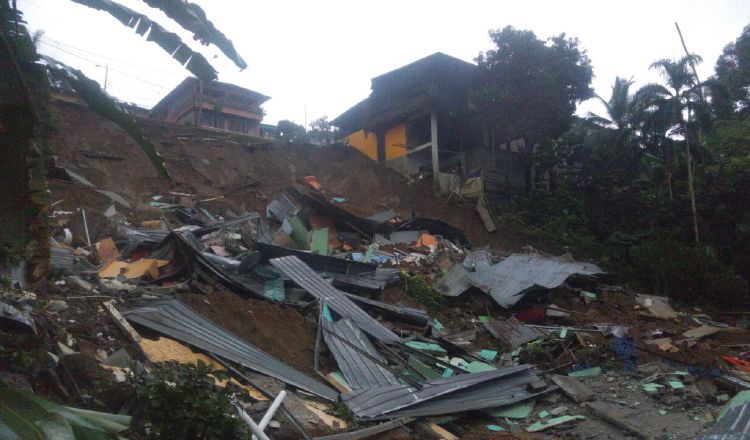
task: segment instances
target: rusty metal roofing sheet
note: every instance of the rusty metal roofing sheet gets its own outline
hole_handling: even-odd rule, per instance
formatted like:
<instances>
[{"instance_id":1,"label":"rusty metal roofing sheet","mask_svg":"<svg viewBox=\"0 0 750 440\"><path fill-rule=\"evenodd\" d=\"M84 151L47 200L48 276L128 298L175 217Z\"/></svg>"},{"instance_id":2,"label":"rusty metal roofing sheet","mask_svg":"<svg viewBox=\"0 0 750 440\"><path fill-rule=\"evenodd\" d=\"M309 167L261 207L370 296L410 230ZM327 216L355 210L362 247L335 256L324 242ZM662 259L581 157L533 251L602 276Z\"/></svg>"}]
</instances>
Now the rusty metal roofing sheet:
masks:
<instances>
[{"instance_id":1,"label":"rusty metal roofing sheet","mask_svg":"<svg viewBox=\"0 0 750 440\"><path fill-rule=\"evenodd\" d=\"M356 390L342 395L342 399L352 412L360 418L380 418L390 414L439 397L480 385L485 386L488 382L498 380L521 384L527 384L530 377L527 373L531 367L527 364L500 369L471 374L463 374L447 378L442 378L429 381L423 384L421 390L408 384L385 386L361 390ZM460 404L469 404L460 399L453 407L454 411L461 411Z\"/></svg>"},{"instance_id":2,"label":"rusty metal roofing sheet","mask_svg":"<svg viewBox=\"0 0 750 440\"><path fill-rule=\"evenodd\" d=\"M524 325L513 316L506 320L497 320L483 323L486 328L495 338L504 341L513 347L516 347L544 336L544 333L535 328Z\"/></svg>"},{"instance_id":3,"label":"rusty metal roofing sheet","mask_svg":"<svg viewBox=\"0 0 750 440\"><path fill-rule=\"evenodd\" d=\"M745 403L731 408L698 440L746 440L750 439L750 401Z\"/></svg>"},{"instance_id":4,"label":"rusty metal roofing sheet","mask_svg":"<svg viewBox=\"0 0 750 440\"><path fill-rule=\"evenodd\" d=\"M507 308L512 306L522 299L527 290L534 288L550 289L560 286L572 275L592 275L605 274L602 270L594 264L567 260L560 258L549 258L536 255L514 254L497 264L485 269L478 269L470 275L471 284L489 294L500 305Z\"/></svg>"},{"instance_id":5,"label":"rusty metal roofing sheet","mask_svg":"<svg viewBox=\"0 0 750 440\"><path fill-rule=\"evenodd\" d=\"M469 277L470 273L460 264L455 264L446 275L438 280L433 286L435 289L443 295L454 297L461 294L472 287Z\"/></svg>"},{"instance_id":6,"label":"rusty metal roofing sheet","mask_svg":"<svg viewBox=\"0 0 750 440\"><path fill-rule=\"evenodd\" d=\"M154 300L138 302L135 308L123 313L128 320L144 326L183 342L237 363L249 369L271 377L329 400L336 400L338 395L336 391L264 352L205 318L177 300Z\"/></svg>"},{"instance_id":7,"label":"rusty metal roofing sheet","mask_svg":"<svg viewBox=\"0 0 750 440\"><path fill-rule=\"evenodd\" d=\"M389 329L373 318L349 299L345 293L337 289L328 283L301 260L295 256L288 256L270 260L271 264L289 277L298 285L309 293L322 301L342 317L350 319L355 322L360 329L370 335L384 342L397 342L401 339Z\"/></svg>"},{"instance_id":8,"label":"rusty metal roofing sheet","mask_svg":"<svg viewBox=\"0 0 750 440\"><path fill-rule=\"evenodd\" d=\"M338 338L324 331L325 340L344 376L352 389L359 389L376 387L388 385L398 385L399 381L392 373L365 356ZM377 359L382 360L381 356L365 335L351 320L343 319L336 322L323 320L324 327L336 335Z\"/></svg>"}]
</instances>

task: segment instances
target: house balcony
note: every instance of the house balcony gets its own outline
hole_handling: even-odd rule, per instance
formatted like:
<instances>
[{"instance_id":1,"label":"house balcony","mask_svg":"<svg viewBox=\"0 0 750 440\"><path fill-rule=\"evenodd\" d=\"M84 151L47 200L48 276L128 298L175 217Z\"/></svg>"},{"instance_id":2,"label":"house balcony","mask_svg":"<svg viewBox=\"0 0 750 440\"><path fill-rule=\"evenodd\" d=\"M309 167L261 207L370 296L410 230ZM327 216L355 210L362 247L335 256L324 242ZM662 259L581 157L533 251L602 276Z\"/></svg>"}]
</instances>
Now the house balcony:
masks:
<instances>
[{"instance_id":1,"label":"house balcony","mask_svg":"<svg viewBox=\"0 0 750 440\"><path fill-rule=\"evenodd\" d=\"M219 112L256 120L261 121L263 117L263 111L259 105L249 105L240 103L233 101L213 97L205 95L200 95L196 97L196 101L199 102L202 108Z\"/></svg>"}]
</instances>

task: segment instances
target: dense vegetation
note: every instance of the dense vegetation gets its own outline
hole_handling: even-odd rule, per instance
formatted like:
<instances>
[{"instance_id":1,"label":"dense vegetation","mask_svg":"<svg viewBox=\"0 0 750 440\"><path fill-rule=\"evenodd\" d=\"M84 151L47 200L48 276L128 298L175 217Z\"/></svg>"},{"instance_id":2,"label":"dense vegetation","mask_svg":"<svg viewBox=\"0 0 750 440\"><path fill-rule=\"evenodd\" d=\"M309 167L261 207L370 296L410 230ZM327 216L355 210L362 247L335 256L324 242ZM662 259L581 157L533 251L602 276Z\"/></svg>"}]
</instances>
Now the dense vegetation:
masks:
<instances>
[{"instance_id":1,"label":"dense vegetation","mask_svg":"<svg viewBox=\"0 0 750 440\"><path fill-rule=\"evenodd\" d=\"M660 73L663 82L633 90L634 80L616 78L610 98L599 97L607 113L571 120L568 130L558 138L539 138L534 152L537 178L550 179L550 189L508 194L507 209L500 213L505 221L518 224L534 242L554 245L558 251L569 250L577 257L596 259L645 290L686 300L711 303L720 307L745 305L749 303L748 281L750 277L750 29L748 25L736 41L726 46L716 64L715 75L700 82L692 67L703 60L694 53L677 60L656 60L650 67ZM513 40L497 42L499 50ZM559 38L546 45L552 48Z\"/></svg>"}]
</instances>

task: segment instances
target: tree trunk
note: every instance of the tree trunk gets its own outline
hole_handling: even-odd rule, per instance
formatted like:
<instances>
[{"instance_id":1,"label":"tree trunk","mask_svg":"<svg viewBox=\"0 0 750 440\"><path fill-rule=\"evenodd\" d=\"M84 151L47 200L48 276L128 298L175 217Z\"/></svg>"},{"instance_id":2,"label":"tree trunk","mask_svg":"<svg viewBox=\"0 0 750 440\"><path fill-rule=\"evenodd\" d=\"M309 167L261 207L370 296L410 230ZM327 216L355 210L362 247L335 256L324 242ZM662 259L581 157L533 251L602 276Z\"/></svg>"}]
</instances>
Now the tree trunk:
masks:
<instances>
[{"instance_id":1,"label":"tree trunk","mask_svg":"<svg viewBox=\"0 0 750 440\"><path fill-rule=\"evenodd\" d=\"M690 136L688 132L688 123L682 123L685 131L686 159L687 169L688 189L690 198L694 233L694 237L696 244L700 244L700 239L695 198L693 182L692 163L690 143ZM688 109L688 122L690 119L690 109Z\"/></svg>"}]
</instances>

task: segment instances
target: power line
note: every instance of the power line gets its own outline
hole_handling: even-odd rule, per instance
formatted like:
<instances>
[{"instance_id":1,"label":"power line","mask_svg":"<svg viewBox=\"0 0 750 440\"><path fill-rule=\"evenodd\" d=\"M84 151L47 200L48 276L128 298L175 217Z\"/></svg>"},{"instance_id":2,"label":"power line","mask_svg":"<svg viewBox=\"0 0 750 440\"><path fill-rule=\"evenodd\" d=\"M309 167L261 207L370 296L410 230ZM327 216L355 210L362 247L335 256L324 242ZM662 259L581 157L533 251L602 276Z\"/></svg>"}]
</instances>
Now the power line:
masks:
<instances>
[{"instance_id":1,"label":"power line","mask_svg":"<svg viewBox=\"0 0 750 440\"><path fill-rule=\"evenodd\" d=\"M76 57L91 63L98 67L103 67L102 63L98 61L85 57L81 55L68 50L61 47L52 45L43 41L41 42L53 48L69 54ZM167 86L161 85L128 73L110 67L109 70L116 72L124 76L129 77L154 86L167 90L171 90L173 88Z\"/></svg>"},{"instance_id":2,"label":"power line","mask_svg":"<svg viewBox=\"0 0 750 440\"><path fill-rule=\"evenodd\" d=\"M137 67L171 75L183 77L184 75L177 73L144 65L131 62L117 58L82 49L75 46L52 39L42 35L41 38L45 44L55 47L63 46L70 50L76 51L98 57Z\"/></svg>"}]
</instances>

